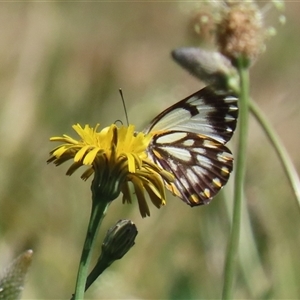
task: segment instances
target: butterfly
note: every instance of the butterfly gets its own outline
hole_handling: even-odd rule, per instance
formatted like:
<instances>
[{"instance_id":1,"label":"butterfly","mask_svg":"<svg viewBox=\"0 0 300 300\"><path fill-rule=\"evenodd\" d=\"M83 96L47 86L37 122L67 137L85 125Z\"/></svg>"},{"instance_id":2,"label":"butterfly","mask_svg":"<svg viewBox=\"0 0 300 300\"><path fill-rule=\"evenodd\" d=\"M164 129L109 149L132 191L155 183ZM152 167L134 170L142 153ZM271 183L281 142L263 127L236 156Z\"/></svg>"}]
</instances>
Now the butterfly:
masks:
<instances>
[{"instance_id":1,"label":"butterfly","mask_svg":"<svg viewBox=\"0 0 300 300\"><path fill-rule=\"evenodd\" d=\"M174 182L170 183L165 182L165 187L189 205L194 206L208 204L211 200L227 182L233 167L233 156L231 152L225 145L231 138L235 129L238 115L238 99L236 95L227 91L216 90L209 86L207 86L170 107L165 110L157 116L143 132L152 134L152 138L149 145L146 150L149 159L163 169L173 174L175 178Z\"/></svg>"}]
</instances>

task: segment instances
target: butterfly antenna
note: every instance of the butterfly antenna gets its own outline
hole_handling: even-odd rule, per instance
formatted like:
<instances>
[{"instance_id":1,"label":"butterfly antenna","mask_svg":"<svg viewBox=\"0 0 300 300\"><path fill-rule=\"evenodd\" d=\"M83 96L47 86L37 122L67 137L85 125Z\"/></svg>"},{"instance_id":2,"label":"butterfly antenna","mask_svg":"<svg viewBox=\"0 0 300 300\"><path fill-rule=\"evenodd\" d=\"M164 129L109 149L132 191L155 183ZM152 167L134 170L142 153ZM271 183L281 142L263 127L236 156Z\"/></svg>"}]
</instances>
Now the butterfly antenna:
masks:
<instances>
[{"instance_id":1,"label":"butterfly antenna","mask_svg":"<svg viewBox=\"0 0 300 300\"><path fill-rule=\"evenodd\" d=\"M123 124L122 120L119 119L115 121L114 124L120 123L122 126Z\"/></svg>"},{"instance_id":2,"label":"butterfly antenna","mask_svg":"<svg viewBox=\"0 0 300 300\"><path fill-rule=\"evenodd\" d=\"M128 127L129 125L128 116L126 107L125 102L123 95L122 89L120 87L119 92L120 93L123 105L126 119L127 125Z\"/></svg>"}]
</instances>

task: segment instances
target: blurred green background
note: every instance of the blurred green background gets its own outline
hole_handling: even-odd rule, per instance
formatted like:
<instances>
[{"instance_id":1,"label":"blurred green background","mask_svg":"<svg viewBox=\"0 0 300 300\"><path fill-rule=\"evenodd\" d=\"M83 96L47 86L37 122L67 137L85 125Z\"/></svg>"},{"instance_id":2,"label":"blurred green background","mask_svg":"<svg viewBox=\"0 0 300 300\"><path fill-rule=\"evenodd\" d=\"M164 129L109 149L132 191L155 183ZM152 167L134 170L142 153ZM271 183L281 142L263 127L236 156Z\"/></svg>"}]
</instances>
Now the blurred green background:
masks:
<instances>
[{"instance_id":1,"label":"blurred green background","mask_svg":"<svg viewBox=\"0 0 300 300\"><path fill-rule=\"evenodd\" d=\"M202 84L176 65L170 58L170 50L182 46L198 46L188 32L191 13L195 5L189 2L150 2L50 3L1 3L0 8L0 134L1 142L0 155L0 270L28 247L34 250L34 260L27 279L23 299L69 299L73 291L80 254L90 210L90 182L82 182L79 171L71 177L64 176L68 165L58 167L46 164L49 152L56 144L49 142L49 137L65 134L75 136L71 127L75 123L107 126L119 119L126 121L118 89L123 89L130 122L140 129L166 107L201 88ZM141 219L137 205L122 205L119 199L112 204L103 223L98 243L99 252L103 234L120 218L129 218L137 225L139 232L135 245L123 259L113 264L87 293L88 299L220 299L223 283L223 266L230 226L230 212L232 208L232 179L223 191L209 206L192 208L169 194L167 205L159 210L151 205L151 218ZM246 196L235 297L242 299L300 299L300 214L290 187L274 152L255 120L251 117L248 150L248 165L246 181ZM300 166L299 148L300 104L300 2L288 2L286 6L286 26L278 25L278 13L273 7L265 12L265 24L277 27L277 35L267 42L267 51L261 55L251 71L251 95L261 107L282 139L298 170ZM229 145L234 152L234 141Z\"/></svg>"}]
</instances>

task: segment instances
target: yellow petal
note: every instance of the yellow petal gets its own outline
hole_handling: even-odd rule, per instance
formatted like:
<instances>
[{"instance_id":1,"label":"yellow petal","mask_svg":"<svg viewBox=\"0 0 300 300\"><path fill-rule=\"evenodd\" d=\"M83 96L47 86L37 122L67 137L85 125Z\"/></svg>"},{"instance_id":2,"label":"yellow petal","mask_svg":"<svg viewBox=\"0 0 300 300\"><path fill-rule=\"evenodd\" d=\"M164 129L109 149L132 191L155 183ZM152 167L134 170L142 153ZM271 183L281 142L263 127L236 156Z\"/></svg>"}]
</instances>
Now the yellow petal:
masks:
<instances>
[{"instance_id":1,"label":"yellow petal","mask_svg":"<svg viewBox=\"0 0 300 300\"><path fill-rule=\"evenodd\" d=\"M81 161L84 157L87 151L90 147L90 145L85 145L87 146L83 146L76 154L74 158L75 163L76 162Z\"/></svg>"}]
</instances>

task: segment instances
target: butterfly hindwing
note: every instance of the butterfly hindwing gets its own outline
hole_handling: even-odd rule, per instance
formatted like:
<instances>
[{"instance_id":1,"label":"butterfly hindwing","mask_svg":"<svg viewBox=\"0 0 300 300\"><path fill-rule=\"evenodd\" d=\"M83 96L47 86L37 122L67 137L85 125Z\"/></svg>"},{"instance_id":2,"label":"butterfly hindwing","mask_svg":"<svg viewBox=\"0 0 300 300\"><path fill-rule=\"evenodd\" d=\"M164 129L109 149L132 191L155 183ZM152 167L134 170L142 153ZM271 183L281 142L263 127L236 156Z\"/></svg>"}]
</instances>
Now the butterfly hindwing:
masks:
<instances>
[{"instance_id":1,"label":"butterfly hindwing","mask_svg":"<svg viewBox=\"0 0 300 300\"><path fill-rule=\"evenodd\" d=\"M209 203L210 199L215 195L228 180L232 167L232 155L229 149L220 143L205 136L199 135L192 133L176 131L166 131L155 135L152 140L148 148L148 155L155 163L165 170L171 173L175 176L175 181L165 186L174 194L191 206L194 206Z\"/></svg>"},{"instance_id":2,"label":"butterfly hindwing","mask_svg":"<svg viewBox=\"0 0 300 300\"><path fill-rule=\"evenodd\" d=\"M148 157L163 169L173 174L176 179L170 184L166 183L166 187L175 195L179 197L189 205L194 206L209 203L211 199L226 183L232 170L233 158L229 149L224 145L231 137L236 126L238 112L236 96L227 92L221 91L215 91L208 86L172 106L164 111L155 118L144 132L148 133L152 133L153 137L147 149Z\"/></svg>"}]
</instances>

